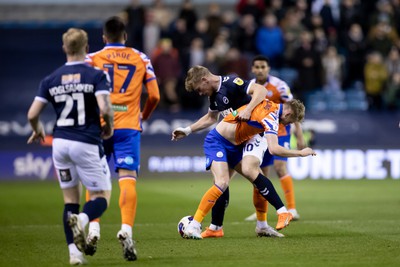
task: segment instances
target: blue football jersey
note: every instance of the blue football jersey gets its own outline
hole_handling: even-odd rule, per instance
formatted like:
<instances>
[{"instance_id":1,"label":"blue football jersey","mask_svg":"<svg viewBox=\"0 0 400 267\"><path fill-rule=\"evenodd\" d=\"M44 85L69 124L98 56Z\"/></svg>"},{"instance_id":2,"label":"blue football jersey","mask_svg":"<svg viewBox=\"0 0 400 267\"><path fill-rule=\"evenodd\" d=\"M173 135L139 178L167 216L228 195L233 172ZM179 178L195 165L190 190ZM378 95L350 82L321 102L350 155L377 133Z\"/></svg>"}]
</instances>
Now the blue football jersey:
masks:
<instances>
[{"instance_id":1,"label":"blue football jersey","mask_svg":"<svg viewBox=\"0 0 400 267\"><path fill-rule=\"evenodd\" d=\"M209 97L210 104L209 108L213 111L220 111L223 117L242 106L247 104L251 101L251 97L248 93L248 88L254 81L250 81L244 80L236 76L221 76L221 81L220 88Z\"/></svg>"},{"instance_id":2,"label":"blue football jersey","mask_svg":"<svg viewBox=\"0 0 400 267\"><path fill-rule=\"evenodd\" d=\"M50 102L54 108L56 115L56 122L53 132L53 137L79 141L93 144L97 144L101 143L101 134L100 113L96 98L96 94L109 94L110 90L110 81L108 75L104 71L96 69L83 62L70 62L59 68L41 81L36 99L45 103Z\"/></svg>"}]
</instances>

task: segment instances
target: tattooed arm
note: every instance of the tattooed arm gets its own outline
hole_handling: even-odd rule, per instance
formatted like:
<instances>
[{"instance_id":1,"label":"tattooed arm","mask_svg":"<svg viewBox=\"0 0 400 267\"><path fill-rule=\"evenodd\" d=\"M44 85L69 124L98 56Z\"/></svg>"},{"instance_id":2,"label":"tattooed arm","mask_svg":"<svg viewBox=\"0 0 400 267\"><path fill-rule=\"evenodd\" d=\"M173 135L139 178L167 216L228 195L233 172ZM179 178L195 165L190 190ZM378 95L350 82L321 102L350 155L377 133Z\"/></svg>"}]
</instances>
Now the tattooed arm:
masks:
<instances>
[{"instance_id":1,"label":"tattooed arm","mask_svg":"<svg viewBox=\"0 0 400 267\"><path fill-rule=\"evenodd\" d=\"M111 104L110 97L108 94L100 94L96 96L98 105L100 110L100 113L105 122L105 124L103 127L102 131L102 135L103 139L107 139L109 138L113 135L114 125L114 115Z\"/></svg>"}]
</instances>

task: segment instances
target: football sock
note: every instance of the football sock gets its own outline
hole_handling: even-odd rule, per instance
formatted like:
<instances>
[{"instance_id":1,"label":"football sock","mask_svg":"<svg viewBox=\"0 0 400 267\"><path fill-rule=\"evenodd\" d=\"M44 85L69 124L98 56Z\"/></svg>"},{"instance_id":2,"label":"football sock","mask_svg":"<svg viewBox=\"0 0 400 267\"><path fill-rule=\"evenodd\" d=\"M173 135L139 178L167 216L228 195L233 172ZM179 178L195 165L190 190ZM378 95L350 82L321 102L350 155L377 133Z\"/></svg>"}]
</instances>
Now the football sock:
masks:
<instances>
[{"instance_id":1,"label":"football sock","mask_svg":"<svg viewBox=\"0 0 400 267\"><path fill-rule=\"evenodd\" d=\"M98 221L97 220L93 220L92 221L91 220L89 224L89 228L88 232L97 231L99 234L100 232L100 225Z\"/></svg>"},{"instance_id":2,"label":"football sock","mask_svg":"<svg viewBox=\"0 0 400 267\"><path fill-rule=\"evenodd\" d=\"M78 249L74 243L68 245L69 252L70 256L71 254L78 255L82 255L82 252L78 250Z\"/></svg>"},{"instance_id":3,"label":"football sock","mask_svg":"<svg viewBox=\"0 0 400 267\"><path fill-rule=\"evenodd\" d=\"M295 196L294 191L293 180L290 174L280 177L280 181L284 194L286 200L286 204L288 209L294 209L296 208L295 201Z\"/></svg>"},{"instance_id":4,"label":"football sock","mask_svg":"<svg viewBox=\"0 0 400 267\"><path fill-rule=\"evenodd\" d=\"M267 228L268 224L267 225L267 221L259 221L257 220L256 226L259 228Z\"/></svg>"},{"instance_id":5,"label":"football sock","mask_svg":"<svg viewBox=\"0 0 400 267\"><path fill-rule=\"evenodd\" d=\"M194 216L194 220L201 223L202 222L204 218L212 208L214 205L217 199L222 195L223 191L218 187L214 184L203 196L196 212Z\"/></svg>"},{"instance_id":6,"label":"football sock","mask_svg":"<svg viewBox=\"0 0 400 267\"><path fill-rule=\"evenodd\" d=\"M136 177L132 176L124 176L119 178L120 195L119 196L119 204L121 215L122 224L127 224L133 227L136 214L137 202L136 181Z\"/></svg>"},{"instance_id":7,"label":"football sock","mask_svg":"<svg viewBox=\"0 0 400 267\"><path fill-rule=\"evenodd\" d=\"M212 209L212 217L211 224L218 226L222 226L224 218L225 210L227 207L229 203L229 187L227 187L227 188L222 194L216 201L215 204Z\"/></svg>"},{"instance_id":8,"label":"football sock","mask_svg":"<svg viewBox=\"0 0 400 267\"><path fill-rule=\"evenodd\" d=\"M130 225L126 224L122 224L121 226L121 230L127 233L128 233L129 236L132 237L132 227Z\"/></svg>"},{"instance_id":9,"label":"football sock","mask_svg":"<svg viewBox=\"0 0 400 267\"><path fill-rule=\"evenodd\" d=\"M213 224L210 224L209 229L215 231L219 230L223 228L222 226L218 226Z\"/></svg>"},{"instance_id":10,"label":"football sock","mask_svg":"<svg viewBox=\"0 0 400 267\"><path fill-rule=\"evenodd\" d=\"M284 206L278 209L277 210L277 214L286 213L288 212L287 208Z\"/></svg>"},{"instance_id":11,"label":"football sock","mask_svg":"<svg viewBox=\"0 0 400 267\"><path fill-rule=\"evenodd\" d=\"M269 179L261 174L259 174L253 183L257 188L261 195L277 210L284 206L282 202L273 185Z\"/></svg>"},{"instance_id":12,"label":"football sock","mask_svg":"<svg viewBox=\"0 0 400 267\"><path fill-rule=\"evenodd\" d=\"M257 221L266 221L267 219L267 211L268 203L266 199L261 195L256 187L253 187L253 203L256 210Z\"/></svg>"},{"instance_id":13,"label":"football sock","mask_svg":"<svg viewBox=\"0 0 400 267\"><path fill-rule=\"evenodd\" d=\"M68 245L73 243L73 236L72 231L68 223L68 214L70 213L74 214L78 214L79 212L80 205L78 204L72 204L68 203L64 205L63 218L63 223L66 240L66 241Z\"/></svg>"},{"instance_id":14,"label":"football sock","mask_svg":"<svg viewBox=\"0 0 400 267\"><path fill-rule=\"evenodd\" d=\"M85 203L84 207L82 212L87 215L89 221L100 217L104 212L107 208L107 201L106 199L102 197L98 197L98 198L89 201ZM88 223L86 221L86 224L83 222L84 226Z\"/></svg>"},{"instance_id":15,"label":"football sock","mask_svg":"<svg viewBox=\"0 0 400 267\"><path fill-rule=\"evenodd\" d=\"M90 195L88 190L86 190L86 195L85 193L86 198L86 202L90 201ZM96 218L90 221L93 222L97 222L97 225L100 221L100 218ZM98 228L100 229L100 227L98 224ZM90 224L91 226L91 223Z\"/></svg>"}]
</instances>

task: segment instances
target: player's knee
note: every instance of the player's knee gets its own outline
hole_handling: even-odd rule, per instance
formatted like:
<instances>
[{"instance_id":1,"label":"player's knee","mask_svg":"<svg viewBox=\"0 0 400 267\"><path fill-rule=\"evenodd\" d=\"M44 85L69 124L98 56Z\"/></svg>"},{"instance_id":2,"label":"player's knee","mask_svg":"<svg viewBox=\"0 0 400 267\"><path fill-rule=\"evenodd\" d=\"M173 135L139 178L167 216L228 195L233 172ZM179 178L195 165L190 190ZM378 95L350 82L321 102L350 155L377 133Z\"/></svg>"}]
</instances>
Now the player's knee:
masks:
<instances>
[{"instance_id":1,"label":"player's knee","mask_svg":"<svg viewBox=\"0 0 400 267\"><path fill-rule=\"evenodd\" d=\"M223 179L216 179L215 181L215 185L221 189L223 191L224 191L228 188L229 184L229 178L227 179L221 178Z\"/></svg>"},{"instance_id":2,"label":"player's knee","mask_svg":"<svg viewBox=\"0 0 400 267\"><path fill-rule=\"evenodd\" d=\"M247 178L251 180L255 180L259 173L259 169L258 165L254 164L244 164L246 165L242 165L242 174Z\"/></svg>"},{"instance_id":3,"label":"player's knee","mask_svg":"<svg viewBox=\"0 0 400 267\"><path fill-rule=\"evenodd\" d=\"M91 191L89 192L90 196L90 199L94 199L99 198L101 197L106 199L107 203L107 205L108 207L110 203L111 191L107 190L101 191Z\"/></svg>"}]
</instances>

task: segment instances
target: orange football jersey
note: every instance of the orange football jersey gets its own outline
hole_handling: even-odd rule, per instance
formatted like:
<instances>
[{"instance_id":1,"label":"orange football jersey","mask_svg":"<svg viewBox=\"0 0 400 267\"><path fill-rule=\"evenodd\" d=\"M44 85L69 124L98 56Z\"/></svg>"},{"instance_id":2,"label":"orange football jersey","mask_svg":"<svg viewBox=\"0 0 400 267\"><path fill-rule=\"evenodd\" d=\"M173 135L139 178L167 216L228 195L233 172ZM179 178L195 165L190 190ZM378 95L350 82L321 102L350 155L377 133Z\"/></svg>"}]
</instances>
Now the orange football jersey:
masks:
<instances>
[{"instance_id":1,"label":"orange football jersey","mask_svg":"<svg viewBox=\"0 0 400 267\"><path fill-rule=\"evenodd\" d=\"M111 85L112 91L110 96L114 113L114 125L115 129L129 129L142 130L140 114L141 114L141 98L143 85L145 84L148 92L147 107L151 113L159 102L153 100L159 98L159 90L156 81L156 77L150 59L143 53L133 48L126 47L121 44L108 44L101 50L87 55L86 61L93 66L108 71L111 81ZM153 86L147 86L150 82Z\"/></svg>"},{"instance_id":2,"label":"orange football jersey","mask_svg":"<svg viewBox=\"0 0 400 267\"><path fill-rule=\"evenodd\" d=\"M269 75L266 82L266 83L262 85L267 89L267 94L266 98L274 102L275 103L283 103L289 101L293 99L293 96L287 83L280 79L274 76L270 75ZM281 124L280 123L278 132L278 136L285 136L290 134L290 125L285 126Z\"/></svg>"},{"instance_id":3,"label":"orange football jersey","mask_svg":"<svg viewBox=\"0 0 400 267\"><path fill-rule=\"evenodd\" d=\"M237 123L235 136L235 140L238 145L248 140L256 134L264 132L268 134L277 134L279 125L279 117L282 112L282 105L273 102L269 100L265 99L253 109L250 119L246 122L242 121L236 121L235 117L239 111L245 108L245 106L243 106L237 110L225 117L223 121L230 123Z\"/></svg>"}]
</instances>

